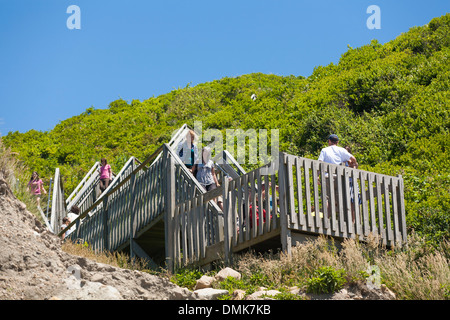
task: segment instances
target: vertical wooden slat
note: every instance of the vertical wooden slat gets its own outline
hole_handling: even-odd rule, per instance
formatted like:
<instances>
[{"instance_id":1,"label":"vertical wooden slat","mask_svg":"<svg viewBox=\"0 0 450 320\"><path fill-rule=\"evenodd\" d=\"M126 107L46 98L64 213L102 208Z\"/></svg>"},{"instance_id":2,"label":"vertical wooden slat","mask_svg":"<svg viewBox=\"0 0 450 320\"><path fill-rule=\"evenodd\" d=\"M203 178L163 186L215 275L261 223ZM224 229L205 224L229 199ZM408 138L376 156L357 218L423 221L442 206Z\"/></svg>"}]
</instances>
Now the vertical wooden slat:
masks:
<instances>
[{"instance_id":1,"label":"vertical wooden slat","mask_svg":"<svg viewBox=\"0 0 450 320\"><path fill-rule=\"evenodd\" d=\"M103 228L103 246L104 250L109 250L109 236L108 227L109 229L108 222L109 224L108 217L108 212L107 207L108 199L108 195L106 195L103 200L103 222L102 220Z\"/></svg>"},{"instance_id":2,"label":"vertical wooden slat","mask_svg":"<svg viewBox=\"0 0 450 320\"><path fill-rule=\"evenodd\" d=\"M346 223L347 223L348 231L348 237L353 238L355 238L355 231L352 214L351 208L350 189L349 182L350 184L350 177L349 170L348 168L344 168L344 188L343 192L344 202L344 214L347 218Z\"/></svg>"},{"instance_id":3,"label":"vertical wooden slat","mask_svg":"<svg viewBox=\"0 0 450 320\"><path fill-rule=\"evenodd\" d=\"M383 177L384 185L385 209L386 221L387 237L388 243L393 241L393 235L391 221L390 199L389 191L389 187L391 179L389 177L385 176Z\"/></svg>"},{"instance_id":4,"label":"vertical wooden slat","mask_svg":"<svg viewBox=\"0 0 450 320\"><path fill-rule=\"evenodd\" d=\"M231 259L232 249L231 245L232 231L232 222L231 203L229 187L231 184L225 176L222 180L223 191L222 195L223 199L223 203L224 225L224 256L226 265L231 265Z\"/></svg>"},{"instance_id":5,"label":"vertical wooden slat","mask_svg":"<svg viewBox=\"0 0 450 320\"><path fill-rule=\"evenodd\" d=\"M345 220L344 209L344 199L343 194L344 190L342 186L342 183L338 183L338 208L339 212L338 225L339 229L337 230L342 236L343 237L347 237L347 232ZM337 166L337 175L340 180L341 181L345 181L344 171L344 167L339 166L338 168Z\"/></svg>"},{"instance_id":6,"label":"vertical wooden slat","mask_svg":"<svg viewBox=\"0 0 450 320\"><path fill-rule=\"evenodd\" d=\"M239 213L238 210L240 202L239 203L238 193L239 185L237 184L237 180L232 180L231 183L231 208L233 233L232 244L233 246L237 245L238 241L238 231L240 227Z\"/></svg>"},{"instance_id":7,"label":"vertical wooden slat","mask_svg":"<svg viewBox=\"0 0 450 320\"><path fill-rule=\"evenodd\" d=\"M378 221L379 229L378 227L380 237L382 238L382 242L385 246L387 244L387 240L386 233L384 226L384 219L382 201L382 178L379 174L375 176L376 185L377 201Z\"/></svg>"},{"instance_id":8,"label":"vertical wooden slat","mask_svg":"<svg viewBox=\"0 0 450 320\"><path fill-rule=\"evenodd\" d=\"M194 198L193 201L193 206L190 212L191 224L191 237L190 235L192 246L192 254L190 259L195 262L198 258L198 228L197 213L199 209L198 208L198 198Z\"/></svg>"},{"instance_id":9,"label":"vertical wooden slat","mask_svg":"<svg viewBox=\"0 0 450 320\"><path fill-rule=\"evenodd\" d=\"M321 233L323 232L322 223L319 212L320 212L319 199L318 182L318 178L317 174L318 170L317 166L317 162L312 162L313 187L314 193L314 197L315 217L315 228L314 232ZM326 206L326 202L325 205L323 206Z\"/></svg>"},{"instance_id":10,"label":"vertical wooden slat","mask_svg":"<svg viewBox=\"0 0 450 320\"><path fill-rule=\"evenodd\" d=\"M296 175L297 184L293 187L295 187L297 191L297 199L298 205L297 203L298 213L298 219L299 225L301 230L306 230L306 224L305 217L303 209L303 204L302 183L302 178L301 180L302 175L301 173L303 161L301 158L297 157L295 159Z\"/></svg>"},{"instance_id":11,"label":"vertical wooden slat","mask_svg":"<svg viewBox=\"0 0 450 320\"><path fill-rule=\"evenodd\" d=\"M286 165L285 169L286 175L286 184L287 188L286 191L286 204L287 222L289 227L298 228L296 212L295 211L294 192L293 175L293 171L292 167L293 165L293 161L291 156L287 155L286 158Z\"/></svg>"},{"instance_id":12,"label":"vertical wooden slat","mask_svg":"<svg viewBox=\"0 0 450 320\"><path fill-rule=\"evenodd\" d=\"M355 232L361 237L363 236L361 225L361 221L360 208L359 202L354 199L355 222L355 228L356 228ZM353 185L353 190L355 195L357 193L356 190L360 190L358 182L358 175L354 169L351 169L351 173ZM350 197L350 193L348 193L349 198Z\"/></svg>"},{"instance_id":13,"label":"vertical wooden slat","mask_svg":"<svg viewBox=\"0 0 450 320\"><path fill-rule=\"evenodd\" d=\"M208 204L204 204L203 201L203 194L201 194L198 199L199 199L199 222L198 220L199 228L199 237L200 251L199 258L204 258L206 253L206 243L207 241L206 236L205 219L207 214L206 213L208 206Z\"/></svg>"},{"instance_id":14,"label":"vertical wooden slat","mask_svg":"<svg viewBox=\"0 0 450 320\"><path fill-rule=\"evenodd\" d=\"M173 213L175 202L175 167L173 158L169 154L168 150L164 149L164 156L166 163L166 189L165 214L165 237L166 259L166 263L170 272L173 272L174 243L173 220Z\"/></svg>"},{"instance_id":15,"label":"vertical wooden slat","mask_svg":"<svg viewBox=\"0 0 450 320\"><path fill-rule=\"evenodd\" d=\"M288 186L287 177L288 164L287 157L284 153L280 153L279 177L280 181L280 222L282 249L285 252L289 255L291 251L291 244L290 231L288 227L288 211L287 204L288 200L286 187Z\"/></svg>"},{"instance_id":16,"label":"vertical wooden slat","mask_svg":"<svg viewBox=\"0 0 450 320\"><path fill-rule=\"evenodd\" d=\"M249 175L244 175L243 184L243 194L244 198L243 213L245 217L245 241L248 241L250 238L250 227L249 206L249 187L248 185Z\"/></svg>"},{"instance_id":17,"label":"vertical wooden slat","mask_svg":"<svg viewBox=\"0 0 450 320\"><path fill-rule=\"evenodd\" d=\"M397 197L398 179L392 178L391 177L392 195L392 208L394 223L394 233L395 243L401 243L402 240L399 228L399 216L398 218L399 213L397 203Z\"/></svg>"},{"instance_id":18,"label":"vertical wooden slat","mask_svg":"<svg viewBox=\"0 0 450 320\"><path fill-rule=\"evenodd\" d=\"M242 243L244 239L244 222L245 224L244 217L244 212L243 208L244 204L243 181L243 177L241 177L236 180L237 186L237 198L239 225L239 234L238 239L239 237L239 243Z\"/></svg>"},{"instance_id":19,"label":"vertical wooden slat","mask_svg":"<svg viewBox=\"0 0 450 320\"><path fill-rule=\"evenodd\" d=\"M364 236L367 237L370 231L369 219L368 212L368 208L366 196L366 175L364 172L360 172L359 177L360 175L360 188L358 193L357 191L359 190L354 189L354 201L356 206L356 203L359 207L359 194L361 197L363 222Z\"/></svg>"},{"instance_id":20,"label":"vertical wooden slat","mask_svg":"<svg viewBox=\"0 0 450 320\"><path fill-rule=\"evenodd\" d=\"M254 211L256 216L256 209L258 209L259 215L259 219L257 229L257 235L262 235L264 232L263 227L264 229L264 219L265 221L264 212L265 210L263 205L262 196L262 187L260 170L256 170L257 190L257 202L255 206L255 210Z\"/></svg>"},{"instance_id":21,"label":"vertical wooden slat","mask_svg":"<svg viewBox=\"0 0 450 320\"><path fill-rule=\"evenodd\" d=\"M368 189L370 208L371 229L371 231L374 235L378 235L378 230L376 222L375 202L374 195L373 185L374 181L373 174L369 173L368 176Z\"/></svg>"},{"instance_id":22,"label":"vertical wooden slat","mask_svg":"<svg viewBox=\"0 0 450 320\"><path fill-rule=\"evenodd\" d=\"M187 225L186 216L186 209L188 205L188 201L186 201L181 204L179 212L180 224L181 224L180 229L180 233L181 241L180 245L183 253L181 256L181 261L182 265L185 265L187 260L186 258L187 252L186 230L186 223Z\"/></svg>"},{"instance_id":23,"label":"vertical wooden slat","mask_svg":"<svg viewBox=\"0 0 450 320\"><path fill-rule=\"evenodd\" d=\"M399 188L398 197L399 197L398 201L400 213L400 225L402 237L403 242L406 243L407 241L406 219L405 214L404 193L403 179L401 175L398 175L399 181Z\"/></svg>"},{"instance_id":24,"label":"vertical wooden slat","mask_svg":"<svg viewBox=\"0 0 450 320\"><path fill-rule=\"evenodd\" d=\"M188 220L187 229L187 240L189 244L188 257L189 260L193 260L194 255L195 241L194 243L195 235L194 237L195 230L194 225L195 217L194 212L195 202L195 198L193 198L193 199L189 201L189 209L186 213L186 216Z\"/></svg>"},{"instance_id":25,"label":"vertical wooden slat","mask_svg":"<svg viewBox=\"0 0 450 320\"><path fill-rule=\"evenodd\" d=\"M331 200L331 194L328 200L327 190L329 185L334 183L334 177L329 175L327 178L329 164L321 161L318 165L320 170L320 197L322 200L322 210L323 218L320 217L320 208L316 206L316 226L320 221L321 227L323 222L324 228L320 230L320 233L327 233L327 226L325 221L328 216L328 208L329 208L335 205Z\"/></svg>"},{"instance_id":26,"label":"vertical wooden slat","mask_svg":"<svg viewBox=\"0 0 450 320\"><path fill-rule=\"evenodd\" d=\"M272 209L270 206L270 201L271 197L270 193L271 191L270 184L269 175L265 175L264 178L264 194L265 196L263 200L265 204L262 206L266 208L266 222L264 226L264 233L268 233L271 229L273 227L272 218Z\"/></svg>"},{"instance_id":27,"label":"vertical wooden slat","mask_svg":"<svg viewBox=\"0 0 450 320\"><path fill-rule=\"evenodd\" d=\"M310 160L306 160L306 158L304 162L305 186L305 193L306 211L307 209L306 215L307 225L310 230L310 231L314 229L314 222L311 213L311 200L310 179L310 170L312 161Z\"/></svg>"},{"instance_id":28,"label":"vertical wooden slat","mask_svg":"<svg viewBox=\"0 0 450 320\"><path fill-rule=\"evenodd\" d=\"M329 219L330 213L335 206L334 195L333 190L334 184L334 180L338 177L334 177L330 169L330 165L326 163L320 163L321 173L321 191L323 211L323 216L321 219L323 222L324 234L330 234L329 225ZM316 210L316 215L318 214L320 219L320 213ZM328 179L325 177L328 172ZM329 192L329 200L327 195ZM327 191L330 190L330 192Z\"/></svg>"},{"instance_id":29,"label":"vertical wooden slat","mask_svg":"<svg viewBox=\"0 0 450 320\"><path fill-rule=\"evenodd\" d=\"M272 230L276 229L278 226L278 220L277 216L278 212L278 203L277 186L275 174L273 174L272 176L271 174L272 192Z\"/></svg>"},{"instance_id":30,"label":"vertical wooden slat","mask_svg":"<svg viewBox=\"0 0 450 320\"><path fill-rule=\"evenodd\" d=\"M256 200L255 179L255 171L251 171L249 174L250 193L249 206L249 212L250 210L250 206L252 206L252 214L250 224L251 227L250 232L251 237L249 238L255 238L257 235L257 222L256 218L257 216L256 212L257 208L256 204Z\"/></svg>"}]
</instances>

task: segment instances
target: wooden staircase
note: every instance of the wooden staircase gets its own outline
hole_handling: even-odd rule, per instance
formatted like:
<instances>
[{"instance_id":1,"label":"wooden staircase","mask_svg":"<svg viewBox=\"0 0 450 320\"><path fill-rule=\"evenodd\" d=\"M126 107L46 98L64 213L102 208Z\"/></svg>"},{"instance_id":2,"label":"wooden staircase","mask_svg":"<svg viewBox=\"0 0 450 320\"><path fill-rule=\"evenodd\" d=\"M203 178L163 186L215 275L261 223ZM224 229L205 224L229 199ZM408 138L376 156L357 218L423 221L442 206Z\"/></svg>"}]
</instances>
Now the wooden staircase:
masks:
<instances>
[{"instance_id":1,"label":"wooden staircase","mask_svg":"<svg viewBox=\"0 0 450 320\"><path fill-rule=\"evenodd\" d=\"M116 176L113 182L102 194L94 198L96 179L91 169L85 179L82 186L64 202L60 178L55 175L51 224L59 235L72 228L69 238L73 241L88 242L95 250L122 251L147 259L151 267L166 267L170 270L186 264L206 265L220 258L231 264L233 254L249 248L260 250L281 249L288 253L296 242L323 235L339 240L354 238L364 242L371 234L379 237L380 242L388 246L405 244L407 240L402 177L388 176L281 153L276 162L246 173L226 150L217 171L221 173L221 187L206 193L174 151L188 128L184 125L169 143L163 145L142 163L132 157ZM58 223L68 212L72 204L81 208L80 213L65 230L58 231ZM350 179L359 186L360 194L361 203L352 206L351 197ZM219 207L215 200L220 195L223 200L223 211ZM267 170L269 166L276 167L276 171Z\"/></svg>"}]
</instances>

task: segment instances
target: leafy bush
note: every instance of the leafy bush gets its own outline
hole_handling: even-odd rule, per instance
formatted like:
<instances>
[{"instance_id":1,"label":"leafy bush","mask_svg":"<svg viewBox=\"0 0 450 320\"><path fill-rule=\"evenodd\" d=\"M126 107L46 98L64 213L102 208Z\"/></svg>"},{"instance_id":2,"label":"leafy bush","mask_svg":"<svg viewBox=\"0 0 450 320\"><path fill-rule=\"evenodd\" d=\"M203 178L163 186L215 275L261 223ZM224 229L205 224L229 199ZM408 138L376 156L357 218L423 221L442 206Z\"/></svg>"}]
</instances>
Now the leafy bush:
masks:
<instances>
[{"instance_id":1,"label":"leafy bush","mask_svg":"<svg viewBox=\"0 0 450 320\"><path fill-rule=\"evenodd\" d=\"M310 278L307 282L307 292L312 293L318 294L323 293L332 293L336 291L340 290L346 281L344 277L346 272L343 269L337 270L331 267L321 267L314 272L314 276Z\"/></svg>"}]
</instances>

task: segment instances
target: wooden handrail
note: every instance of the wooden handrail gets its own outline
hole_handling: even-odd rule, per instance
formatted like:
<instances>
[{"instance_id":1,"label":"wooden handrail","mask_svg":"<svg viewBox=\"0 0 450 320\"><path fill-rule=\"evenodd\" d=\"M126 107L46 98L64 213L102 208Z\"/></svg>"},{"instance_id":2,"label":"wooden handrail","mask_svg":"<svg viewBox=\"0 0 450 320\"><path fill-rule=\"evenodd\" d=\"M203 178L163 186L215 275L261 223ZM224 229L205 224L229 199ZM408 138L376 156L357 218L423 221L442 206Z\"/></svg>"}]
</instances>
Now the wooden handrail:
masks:
<instances>
[{"instance_id":1,"label":"wooden handrail","mask_svg":"<svg viewBox=\"0 0 450 320\"><path fill-rule=\"evenodd\" d=\"M132 178L131 177L141 170L151 161L156 158L163 149L164 145L162 145L150 156L136 168L125 178L118 184L109 190L105 190L96 201L73 221L64 229L60 232L59 232L58 236L60 236L74 225L78 221L86 217L90 211L96 207L103 202L103 198L114 192L124 185L128 181Z\"/></svg>"}]
</instances>

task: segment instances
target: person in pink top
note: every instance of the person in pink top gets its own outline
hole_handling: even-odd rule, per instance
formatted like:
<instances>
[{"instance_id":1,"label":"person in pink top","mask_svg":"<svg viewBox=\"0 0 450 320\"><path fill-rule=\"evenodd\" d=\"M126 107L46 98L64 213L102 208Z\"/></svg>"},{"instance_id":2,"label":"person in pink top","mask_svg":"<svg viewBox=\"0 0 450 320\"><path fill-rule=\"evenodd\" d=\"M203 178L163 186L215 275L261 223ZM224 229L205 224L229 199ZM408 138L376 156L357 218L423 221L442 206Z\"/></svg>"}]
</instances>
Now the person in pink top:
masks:
<instances>
[{"instance_id":1,"label":"person in pink top","mask_svg":"<svg viewBox=\"0 0 450 320\"><path fill-rule=\"evenodd\" d=\"M40 207L41 190L46 194L47 194L46 190L45 190L43 185L44 185L43 181L39 178L39 176L37 172L33 172L27 187L28 191L30 191L35 197L37 202L37 206Z\"/></svg>"},{"instance_id":2,"label":"person in pink top","mask_svg":"<svg viewBox=\"0 0 450 320\"><path fill-rule=\"evenodd\" d=\"M101 161L101 167L99 168L100 176L100 187L101 193L105 190L106 190L109 184L109 183L112 179L112 174L111 167L108 163L107 165L107 160L104 158L102 158Z\"/></svg>"}]
</instances>

